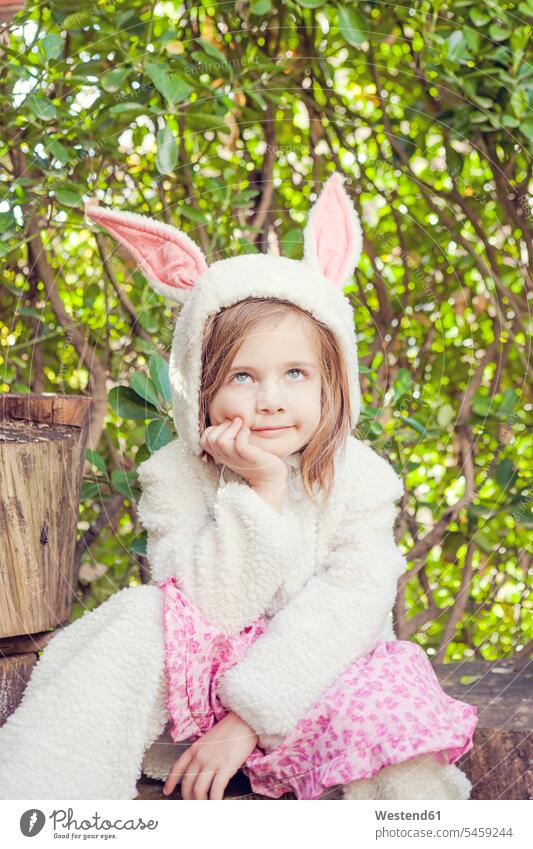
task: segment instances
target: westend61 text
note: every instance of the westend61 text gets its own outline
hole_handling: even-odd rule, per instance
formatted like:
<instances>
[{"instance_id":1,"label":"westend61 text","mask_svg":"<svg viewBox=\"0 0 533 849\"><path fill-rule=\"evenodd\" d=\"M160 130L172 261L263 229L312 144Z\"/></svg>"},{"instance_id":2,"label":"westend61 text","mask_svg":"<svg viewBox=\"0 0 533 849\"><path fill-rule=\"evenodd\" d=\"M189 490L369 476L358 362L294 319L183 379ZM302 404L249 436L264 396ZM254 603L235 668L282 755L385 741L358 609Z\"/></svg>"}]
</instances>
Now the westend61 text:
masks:
<instances>
[{"instance_id":1,"label":"westend61 text","mask_svg":"<svg viewBox=\"0 0 533 849\"><path fill-rule=\"evenodd\" d=\"M435 811L431 810L429 811L425 810L421 812L411 812L407 811L395 812L376 810L375 815L378 820L436 820L440 821L440 810Z\"/></svg>"}]
</instances>

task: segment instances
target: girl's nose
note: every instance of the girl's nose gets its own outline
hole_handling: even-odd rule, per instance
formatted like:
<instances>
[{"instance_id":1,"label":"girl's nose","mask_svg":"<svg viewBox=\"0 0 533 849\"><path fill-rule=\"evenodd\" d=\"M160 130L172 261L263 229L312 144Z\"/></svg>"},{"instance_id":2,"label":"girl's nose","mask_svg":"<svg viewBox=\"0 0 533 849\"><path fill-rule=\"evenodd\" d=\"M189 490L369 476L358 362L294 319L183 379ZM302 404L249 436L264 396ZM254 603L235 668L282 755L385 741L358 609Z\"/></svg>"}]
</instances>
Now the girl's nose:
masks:
<instances>
[{"instance_id":1,"label":"girl's nose","mask_svg":"<svg viewBox=\"0 0 533 849\"><path fill-rule=\"evenodd\" d=\"M278 410L284 410L284 403L277 383L272 383L261 387L259 389L257 401L257 408L259 412Z\"/></svg>"}]
</instances>

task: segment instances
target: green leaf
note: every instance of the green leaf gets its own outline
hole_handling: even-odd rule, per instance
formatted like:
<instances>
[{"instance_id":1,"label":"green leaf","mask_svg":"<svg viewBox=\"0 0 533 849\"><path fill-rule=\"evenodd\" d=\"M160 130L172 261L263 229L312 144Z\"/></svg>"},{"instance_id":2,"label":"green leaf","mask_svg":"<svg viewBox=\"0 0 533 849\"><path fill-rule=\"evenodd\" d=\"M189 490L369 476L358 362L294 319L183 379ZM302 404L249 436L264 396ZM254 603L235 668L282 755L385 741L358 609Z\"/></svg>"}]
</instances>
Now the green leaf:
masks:
<instances>
[{"instance_id":1,"label":"green leaf","mask_svg":"<svg viewBox=\"0 0 533 849\"><path fill-rule=\"evenodd\" d=\"M36 117L44 121L50 121L57 117L57 110L54 104L44 97L37 94L30 94L24 102L24 108L28 108Z\"/></svg>"},{"instance_id":2,"label":"green leaf","mask_svg":"<svg viewBox=\"0 0 533 849\"><path fill-rule=\"evenodd\" d=\"M493 23L489 28L489 35L493 40L498 41L502 41L508 38L511 34L510 28L504 25L503 26L497 23Z\"/></svg>"},{"instance_id":3,"label":"green leaf","mask_svg":"<svg viewBox=\"0 0 533 849\"><path fill-rule=\"evenodd\" d=\"M513 387L508 387L504 392L502 401L497 411L501 414L507 415L512 412L518 401L518 397L516 392Z\"/></svg>"},{"instance_id":4,"label":"green leaf","mask_svg":"<svg viewBox=\"0 0 533 849\"><path fill-rule=\"evenodd\" d=\"M179 209L179 214L183 217L194 222L199 223L208 223L209 219L206 213L203 212L185 204L182 204Z\"/></svg>"},{"instance_id":5,"label":"green leaf","mask_svg":"<svg viewBox=\"0 0 533 849\"><path fill-rule=\"evenodd\" d=\"M453 407L449 404L445 404L439 408L437 415L437 422L439 426L446 429L453 420L455 416L455 412Z\"/></svg>"},{"instance_id":6,"label":"green leaf","mask_svg":"<svg viewBox=\"0 0 533 849\"><path fill-rule=\"evenodd\" d=\"M482 26L487 23L491 19L491 15L487 12L481 11L477 8L472 8L469 12L469 16L473 23L477 26Z\"/></svg>"},{"instance_id":7,"label":"green leaf","mask_svg":"<svg viewBox=\"0 0 533 849\"><path fill-rule=\"evenodd\" d=\"M174 171L178 160L178 148L171 130L166 124L163 128L158 131L156 139L157 143L156 168L160 174L166 174Z\"/></svg>"},{"instance_id":8,"label":"green leaf","mask_svg":"<svg viewBox=\"0 0 533 849\"><path fill-rule=\"evenodd\" d=\"M493 399L486 396L474 395L472 402L472 408L475 413L480 416L485 417L493 414L494 408L494 403Z\"/></svg>"},{"instance_id":9,"label":"green leaf","mask_svg":"<svg viewBox=\"0 0 533 849\"><path fill-rule=\"evenodd\" d=\"M141 555L146 556L147 550L147 532L143 532L143 533L136 537L133 541L130 546L130 550L132 554Z\"/></svg>"},{"instance_id":10,"label":"green leaf","mask_svg":"<svg viewBox=\"0 0 533 849\"><path fill-rule=\"evenodd\" d=\"M68 151L58 140L54 140L46 144L46 151L50 154L62 165L66 164L71 156Z\"/></svg>"},{"instance_id":11,"label":"green leaf","mask_svg":"<svg viewBox=\"0 0 533 849\"><path fill-rule=\"evenodd\" d=\"M482 550L485 554L492 555L494 554L494 545L489 536L486 532L482 530L483 531L477 531L474 538L476 544L478 548Z\"/></svg>"},{"instance_id":12,"label":"green leaf","mask_svg":"<svg viewBox=\"0 0 533 849\"><path fill-rule=\"evenodd\" d=\"M498 464L498 465L495 471L494 477L501 488L505 490L509 488L517 477L517 473L512 462L508 457Z\"/></svg>"},{"instance_id":13,"label":"green leaf","mask_svg":"<svg viewBox=\"0 0 533 849\"><path fill-rule=\"evenodd\" d=\"M12 230L16 229L17 224L16 220L12 211L7 211L5 212L0 212L0 234L8 232Z\"/></svg>"},{"instance_id":14,"label":"green leaf","mask_svg":"<svg viewBox=\"0 0 533 849\"><path fill-rule=\"evenodd\" d=\"M146 459L150 458L150 453L145 443L143 443L138 449L135 456L137 467Z\"/></svg>"},{"instance_id":15,"label":"green leaf","mask_svg":"<svg viewBox=\"0 0 533 849\"><path fill-rule=\"evenodd\" d=\"M121 90L125 81L130 73L130 68L114 68L101 75L100 80L100 84L105 91L112 93L114 93Z\"/></svg>"},{"instance_id":16,"label":"green leaf","mask_svg":"<svg viewBox=\"0 0 533 849\"><path fill-rule=\"evenodd\" d=\"M502 124L507 127L515 128L520 126L520 119L510 115L506 114L502 118Z\"/></svg>"},{"instance_id":17,"label":"green leaf","mask_svg":"<svg viewBox=\"0 0 533 849\"><path fill-rule=\"evenodd\" d=\"M462 31L458 30L452 32L447 40L448 48L448 57L457 60L466 59L470 57L468 46L464 39Z\"/></svg>"},{"instance_id":18,"label":"green leaf","mask_svg":"<svg viewBox=\"0 0 533 849\"><path fill-rule=\"evenodd\" d=\"M460 684L467 686L476 682L482 678L483 674L482 673L475 675L462 675L459 679Z\"/></svg>"},{"instance_id":19,"label":"green leaf","mask_svg":"<svg viewBox=\"0 0 533 849\"><path fill-rule=\"evenodd\" d=\"M148 333L153 334L157 332L159 328L159 323L158 319L156 315L153 311L143 310L139 312L137 317L139 323Z\"/></svg>"},{"instance_id":20,"label":"green leaf","mask_svg":"<svg viewBox=\"0 0 533 849\"><path fill-rule=\"evenodd\" d=\"M533 140L533 117L526 117L526 119L520 122L520 130L528 139Z\"/></svg>"},{"instance_id":21,"label":"green leaf","mask_svg":"<svg viewBox=\"0 0 533 849\"><path fill-rule=\"evenodd\" d=\"M43 319L43 312L32 307L22 306L17 311L18 314L31 317L36 318L42 321Z\"/></svg>"},{"instance_id":22,"label":"green leaf","mask_svg":"<svg viewBox=\"0 0 533 849\"><path fill-rule=\"evenodd\" d=\"M282 247L283 255L290 258L296 258L302 255L303 237L303 233L301 227L291 228L282 238Z\"/></svg>"},{"instance_id":23,"label":"green leaf","mask_svg":"<svg viewBox=\"0 0 533 849\"><path fill-rule=\"evenodd\" d=\"M80 205L82 200L81 195L76 190L63 187L54 188L56 198L59 203L64 206L75 207Z\"/></svg>"},{"instance_id":24,"label":"green leaf","mask_svg":"<svg viewBox=\"0 0 533 849\"><path fill-rule=\"evenodd\" d=\"M425 437L428 435L426 428L419 422L415 419L411 417L406 417L401 420Z\"/></svg>"},{"instance_id":25,"label":"green leaf","mask_svg":"<svg viewBox=\"0 0 533 849\"><path fill-rule=\"evenodd\" d=\"M168 362L158 353L150 357L149 364L150 375L158 393L167 403L171 403L171 393L169 377L169 369Z\"/></svg>"},{"instance_id":26,"label":"green leaf","mask_svg":"<svg viewBox=\"0 0 533 849\"><path fill-rule=\"evenodd\" d=\"M81 502L93 499L96 496L100 494L100 488L99 484L91 481L87 481L83 480L80 494L80 498Z\"/></svg>"},{"instance_id":27,"label":"green leaf","mask_svg":"<svg viewBox=\"0 0 533 849\"><path fill-rule=\"evenodd\" d=\"M510 99L509 104L516 117L520 118L528 112L528 96L526 88L518 87L513 91Z\"/></svg>"},{"instance_id":28,"label":"green leaf","mask_svg":"<svg viewBox=\"0 0 533 849\"><path fill-rule=\"evenodd\" d=\"M157 407L159 403L156 387L154 385L150 377L141 372L136 372L132 377L130 382L133 389L140 397Z\"/></svg>"},{"instance_id":29,"label":"green leaf","mask_svg":"<svg viewBox=\"0 0 533 849\"><path fill-rule=\"evenodd\" d=\"M204 39L196 39L196 41L205 53L213 58L218 62L225 63L223 64L228 65L226 56L214 45L210 42ZM270 0L266 0L270 4Z\"/></svg>"},{"instance_id":30,"label":"green leaf","mask_svg":"<svg viewBox=\"0 0 533 849\"><path fill-rule=\"evenodd\" d=\"M468 46L469 50L473 53L479 50L481 41L480 37L478 33L472 29L469 28L464 30L462 34L465 41Z\"/></svg>"},{"instance_id":31,"label":"green leaf","mask_svg":"<svg viewBox=\"0 0 533 849\"><path fill-rule=\"evenodd\" d=\"M296 0L298 5L304 8L308 8L313 9L322 7L328 0Z\"/></svg>"},{"instance_id":32,"label":"green leaf","mask_svg":"<svg viewBox=\"0 0 533 849\"><path fill-rule=\"evenodd\" d=\"M86 13L82 11L77 11L66 16L63 20L63 25L67 30L71 30L82 27L88 23L88 19L90 16L88 10Z\"/></svg>"},{"instance_id":33,"label":"green leaf","mask_svg":"<svg viewBox=\"0 0 533 849\"><path fill-rule=\"evenodd\" d=\"M192 111L190 108L187 112L187 119L189 127L194 130L207 131L211 130L212 131L220 130L227 133L228 128L223 116L206 112Z\"/></svg>"},{"instance_id":34,"label":"green leaf","mask_svg":"<svg viewBox=\"0 0 533 849\"><path fill-rule=\"evenodd\" d=\"M83 297L84 306L89 308L93 307L95 300L100 296L101 292L99 286L95 283L91 284L84 290Z\"/></svg>"},{"instance_id":35,"label":"green leaf","mask_svg":"<svg viewBox=\"0 0 533 849\"><path fill-rule=\"evenodd\" d=\"M135 498L132 489L132 485L137 481L137 474L136 470L126 471L116 469L112 471L111 477L111 481L114 489L129 499Z\"/></svg>"},{"instance_id":36,"label":"green leaf","mask_svg":"<svg viewBox=\"0 0 533 849\"><path fill-rule=\"evenodd\" d=\"M269 13L272 9L272 5L271 0L251 0L250 6L250 10L251 14L257 15L261 15Z\"/></svg>"},{"instance_id":37,"label":"green leaf","mask_svg":"<svg viewBox=\"0 0 533 849\"><path fill-rule=\"evenodd\" d=\"M86 456L88 461L95 466L103 475L107 477L107 469L105 461L101 454L91 449L86 449Z\"/></svg>"},{"instance_id":38,"label":"green leaf","mask_svg":"<svg viewBox=\"0 0 533 849\"><path fill-rule=\"evenodd\" d=\"M174 438L167 419L158 419L150 422L146 429L145 442L150 452L153 453L163 446L172 441Z\"/></svg>"},{"instance_id":39,"label":"green leaf","mask_svg":"<svg viewBox=\"0 0 533 849\"><path fill-rule=\"evenodd\" d=\"M412 391L413 384L413 380L409 371L402 367L398 372L396 379L393 386L394 392L392 402L394 404L404 395Z\"/></svg>"},{"instance_id":40,"label":"green leaf","mask_svg":"<svg viewBox=\"0 0 533 849\"><path fill-rule=\"evenodd\" d=\"M44 38L41 43L47 60L52 60L57 58L63 53L64 39L57 34L53 33L49 33Z\"/></svg>"},{"instance_id":41,"label":"green leaf","mask_svg":"<svg viewBox=\"0 0 533 849\"><path fill-rule=\"evenodd\" d=\"M358 47L369 40L369 26L365 16L352 6L343 6L338 7L339 29L345 40L350 44Z\"/></svg>"},{"instance_id":42,"label":"green leaf","mask_svg":"<svg viewBox=\"0 0 533 849\"><path fill-rule=\"evenodd\" d=\"M138 114L146 112L147 107L137 102L127 101L127 102L115 104L108 110L108 114L113 117L128 113L136 113Z\"/></svg>"},{"instance_id":43,"label":"green leaf","mask_svg":"<svg viewBox=\"0 0 533 849\"><path fill-rule=\"evenodd\" d=\"M168 105L173 105L184 101L190 94L193 90L177 71L170 71L169 66L163 66L148 62L145 66L145 71L152 81L157 89L166 98Z\"/></svg>"},{"instance_id":44,"label":"green leaf","mask_svg":"<svg viewBox=\"0 0 533 849\"><path fill-rule=\"evenodd\" d=\"M143 421L147 419L158 418L160 415L159 411L152 405L142 400L132 388L125 386L118 386L111 389L108 394L108 399L111 407L115 413L123 419L127 419Z\"/></svg>"}]
</instances>

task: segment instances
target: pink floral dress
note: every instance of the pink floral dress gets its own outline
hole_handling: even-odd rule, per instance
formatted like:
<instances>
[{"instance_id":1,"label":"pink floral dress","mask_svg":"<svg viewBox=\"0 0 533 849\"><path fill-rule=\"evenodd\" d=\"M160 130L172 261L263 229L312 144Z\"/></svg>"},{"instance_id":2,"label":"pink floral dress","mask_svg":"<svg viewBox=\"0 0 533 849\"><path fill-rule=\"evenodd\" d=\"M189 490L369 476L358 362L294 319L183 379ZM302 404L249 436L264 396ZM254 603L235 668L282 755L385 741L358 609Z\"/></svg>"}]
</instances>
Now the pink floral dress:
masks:
<instances>
[{"instance_id":1,"label":"pink floral dress","mask_svg":"<svg viewBox=\"0 0 533 849\"><path fill-rule=\"evenodd\" d=\"M332 786L371 777L388 765L398 763L422 754L433 753L444 763L453 763L473 746L472 740L477 721L477 708L452 698L443 691L423 649L411 641L379 641L373 650L353 662L322 694L279 745L268 753L257 745L241 768L249 779L254 793L276 798L288 792L303 800L316 799ZM171 736L175 742L197 739L228 713L217 695L217 684L223 673L241 659L248 647L263 633L267 620L262 616L235 635L229 635L211 624L180 589L175 576L159 584L164 592L165 663L168 687L167 704L172 723Z\"/></svg>"}]
</instances>

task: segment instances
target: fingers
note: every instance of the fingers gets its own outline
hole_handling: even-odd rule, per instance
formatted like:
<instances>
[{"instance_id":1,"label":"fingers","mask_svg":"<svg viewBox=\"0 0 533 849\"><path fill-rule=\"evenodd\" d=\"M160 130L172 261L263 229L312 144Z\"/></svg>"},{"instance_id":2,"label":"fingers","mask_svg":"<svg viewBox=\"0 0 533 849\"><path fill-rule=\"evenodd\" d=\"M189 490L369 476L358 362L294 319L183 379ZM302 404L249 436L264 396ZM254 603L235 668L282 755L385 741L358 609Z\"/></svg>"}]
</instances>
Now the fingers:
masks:
<instances>
[{"instance_id":1,"label":"fingers","mask_svg":"<svg viewBox=\"0 0 533 849\"><path fill-rule=\"evenodd\" d=\"M208 800L208 793L214 774L212 770L205 768L205 770L200 768L201 771L186 777L182 781L182 797L186 800Z\"/></svg>"},{"instance_id":2,"label":"fingers","mask_svg":"<svg viewBox=\"0 0 533 849\"><path fill-rule=\"evenodd\" d=\"M181 793L184 800L208 800L208 793L214 774L214 769L196 758L188 767L182 778L181 785Z\"/></svg>"},{"instance_id":3,"label":"fingers","mask_svg":"<svg viewBox=\"0 0 533 849\"><path fill-rule=\"evenodd\" d=\"M223 422L218 425L214 425L206 428L201 437L204 440L210 444L216 444L220 436L237 422L242 423L242 419L239 417L233 418L235 419L226 418Z\"/></svg>"},{"instance_id":4,"label":"fingers","mask_svg":"<svg viewBox=\"0 0 533 849\"><path fill-rule=\"evenodd\" d=\"M222 800L224 797L224 792L226 788L228 782L228 778L224 774L219 772L220 773L216 773L212 782L209 797L210 800Z\"/></svg>"},{"instance_id":5,"label":"fingers","mask_svg":"<svg viewBox=\"0 0 533 849\"><path fill-rule=\"evenodd\" d=\"M224 452L230 455L233 455L233 443L236 436L243 424L242 418L236 417L229 426L222 429L221 432L214 437L214 441L217 447Z\"/></svg>"},{"instance_id":6,"label":"fingers","mask_svg":"<svg viewBox=\"0 0 533 849\"><path fill-rule=\"evenodd\" d=\"M180 781L183 774L186 770L192 758L190 750L186 750L173 765L167 777L163 790L164 795L170 795L174 790L178 782Z\"/></svg>"},{"instance_id":7,"label":"fingers","mask_svg":"<svg viewBox=\"0 0 533 849\"><path fill-rule=\"evenodd\" d=\"M233 420L227 419L219 425L210 427L205 430L200 441L202 447L218 460L226 460L233 457L233 443L236 435L243 423L242 417L235 417Z\"/></svg>"}]
</instances>

